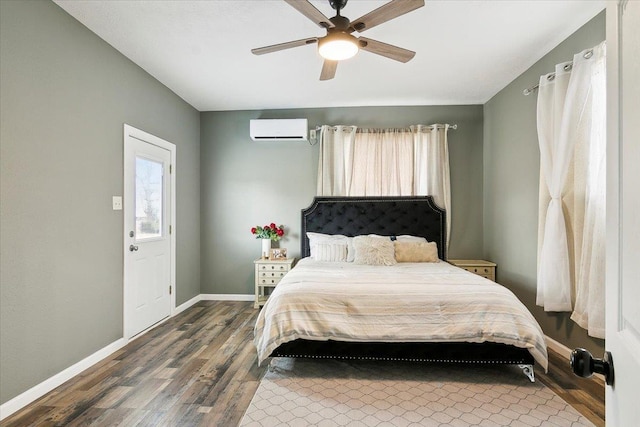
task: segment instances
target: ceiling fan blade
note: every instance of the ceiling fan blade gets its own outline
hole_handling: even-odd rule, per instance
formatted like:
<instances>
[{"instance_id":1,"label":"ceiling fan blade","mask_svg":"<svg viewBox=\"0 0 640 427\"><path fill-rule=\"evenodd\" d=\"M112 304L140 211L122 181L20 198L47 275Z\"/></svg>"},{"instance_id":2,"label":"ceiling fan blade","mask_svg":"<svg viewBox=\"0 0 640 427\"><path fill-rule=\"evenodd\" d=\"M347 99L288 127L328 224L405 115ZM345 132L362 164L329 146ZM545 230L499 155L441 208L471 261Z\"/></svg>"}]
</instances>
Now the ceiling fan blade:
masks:
<instances>
[{"instance_id":1,"label":"ceiling fan blade","mask_svg":"<svg viewBox=\"0 0 640 427\"><path fill-rule=\"evenodd\" d=\"M359 32L361 32L400 16L421 7L425 4L424 0L393 0L388 3L351 22L351 28Z\"/></svg>"},{"instance_id":2,"label":"ceiling fan blade","mask_svg":"<svg viewBox=\"0 0 640 427\"><path fill-rule=\"evenodd\" d=\"M307 0L285 0L286 2L319 26L323 28L331 28L334 26L328 18Z\"/></svg>"},{"instance_id":3,"label":"ceiling fan blade","mask_svg":"<svg viewBox=\"0 0 640 427\"><path fill-rule=\"evenodd\" d=\"M392 45L381 42L363 37L358 38L360 49L392 59L401 62L405 63L411 60L415 56L415 52Z\"/></svg>"},{"instance_id":4,"label":"ceiling fan blade","mask_svg":"<svg viewBox=\"0 0 640 427\"><path fill-rule=\"evenodd\" d=\"M278 44L257 48L252 49L251 52L256 55L260 55L274 52L291 48L317 43L318 39L317 37L308 38L294 41L292 41Z\"/></svg>"},{"instance_id":5,"label":"ceiling fan blade","mask_svg":"<svg viewBox=\"0 0 640 427\"><path fill-rule=\"evenodd\" d=\"M333 79L335 76L338 63L338 61L329 60L325 60L323 64L322 71L321 70L320 81Z\"/></svg>"}]
</instances>

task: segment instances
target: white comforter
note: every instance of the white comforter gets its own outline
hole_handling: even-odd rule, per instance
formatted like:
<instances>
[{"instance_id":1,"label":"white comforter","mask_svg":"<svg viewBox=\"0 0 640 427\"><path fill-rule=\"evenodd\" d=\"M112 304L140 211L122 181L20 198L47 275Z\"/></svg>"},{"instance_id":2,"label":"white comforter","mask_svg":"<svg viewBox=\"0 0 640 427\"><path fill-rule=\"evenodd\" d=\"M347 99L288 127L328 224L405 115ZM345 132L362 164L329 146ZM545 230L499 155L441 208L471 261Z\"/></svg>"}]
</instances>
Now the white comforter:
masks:
<instances>
[{"instance_id":1,"label":"white comforter","mask_svg":"<svg viewBox=\"0 0 640 427\"><path fill-rule=\"evenodd\" d=\"M545 340L540 327L532 315L511 291L500 285L447 263L400 263L394 266L372 266L349 263L318 262L305 257L280 282L259 314L254 330L259 364L280 344L297 339L317 340L399 342L497 342L528 349L536 361L546 370L548 361Z\"/></svg>"}]
</instances>

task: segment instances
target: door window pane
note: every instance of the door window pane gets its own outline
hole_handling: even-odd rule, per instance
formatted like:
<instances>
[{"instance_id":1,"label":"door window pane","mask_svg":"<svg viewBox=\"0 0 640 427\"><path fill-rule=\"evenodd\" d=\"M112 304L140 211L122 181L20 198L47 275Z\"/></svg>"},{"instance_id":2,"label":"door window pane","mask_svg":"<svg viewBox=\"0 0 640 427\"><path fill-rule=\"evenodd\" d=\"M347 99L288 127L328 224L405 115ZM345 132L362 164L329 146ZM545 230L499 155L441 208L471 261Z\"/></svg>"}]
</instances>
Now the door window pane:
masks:
<instances>
[{"instance_id":1,"label":"door window pane","mask_svg":"<svg viewBox=\"0 0 640 427\"><path fill-rule=\"evenodd\" d=\"M136 231L136 239L142 239L160 237L162 236L163 206L163 163L136 156L136 195L135 199Z\"/></svg>"}]
</instances>

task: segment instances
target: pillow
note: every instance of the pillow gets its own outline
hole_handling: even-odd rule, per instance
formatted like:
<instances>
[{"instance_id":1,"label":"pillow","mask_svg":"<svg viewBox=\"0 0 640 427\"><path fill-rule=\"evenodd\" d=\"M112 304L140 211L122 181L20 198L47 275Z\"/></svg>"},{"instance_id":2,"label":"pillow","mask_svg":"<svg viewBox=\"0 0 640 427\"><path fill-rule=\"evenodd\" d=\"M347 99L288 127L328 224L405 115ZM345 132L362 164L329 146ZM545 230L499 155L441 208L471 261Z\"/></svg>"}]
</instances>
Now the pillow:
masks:
<instances>
[{"instance_id":1,"label":"pillow","mask_svg":"<svg viewBox=\"0 0 640 427\"><path fill-rule=\"evenodd\" d=\"M417 236L407 235L399 235L401 236L396 236L396 241L407 242L421 242L426 243L428 242L426 238Z\"/></svg>"},{"instance_id":2,"label":"pillow","mask_svg":"<svg viewBox=\"0 0 640 427\"><path fill-rule=\"evenodd\" d=\"M405 241L418 242L422 242L426 243L427 239L423 237L408 235L398 235L400 236L391 235L385 236L373 234L369 234L368 236L370 237L383 238L388 239L392 241Z\"/></svg>"},{"instance_id":3,"label":"pillow","mask_svg":"<svg viewBox=\"0 0 640 427\"><path fill-rule=\"evenodd\" d=\"M347 262L347 246L346 242L344 243L319 243L316 245L313 258L318 261L343 262Z\"/></svg>"},{"instance_id":4,"label":"pillow","mask_svg":"<svg viewBox=\"0 0 640 427\"><path fill-rule=\"evenodd\" d=\"M353 237L347 237L347 257L346 261L349 262L354 262L355 256L355 249L353 245Z\"/></svg>"},{"instance_id":5,"label":"pillow","mask_svg":"<svg viewBox=\"0 0 640 427\"><path fill-rule=\"evenodd\" d=\"M397 262L411 262L415 263L420 262L439 262L437 246L436 242L418 242L394 241L395 253L395 258Z\"/></svg>"},{"instance_id":6,"label":"pillow","mask_svg":"<svg viewBox=\"0 0 640 427\"><path fill-rule=\"evenodd\" d=\"M333 235L311 232L307 232L306 234L309 240L310 253L310 257L314 259L327 261L332 260L326 258L335 258L340 256L335 255L340 252L342 249L336 247L332 249L324 248L323 251L325 251L321 257L323 259L318 259L320 255L317 253L318 249L318 245L322 244L327 245L346 245L346 257L344 261L349 261L349 252L353 252L351 249L351 244L352 238L342 235ZM333 251L330 255L327 251Z\"/></svg>"},{"instance_id":7,"label":"pillow","mask_svg":"<svg viewBox=\"0 0 640 427\"><path fill-rule=\"evenodd\" d=\"M394 246L392 241L387 239L382 239L378 237L362 236L357 236L353 238L353 246L355 250L354 264L377 265L393 265L397 263L394 256Z\"/></svg>"}]
</instances>

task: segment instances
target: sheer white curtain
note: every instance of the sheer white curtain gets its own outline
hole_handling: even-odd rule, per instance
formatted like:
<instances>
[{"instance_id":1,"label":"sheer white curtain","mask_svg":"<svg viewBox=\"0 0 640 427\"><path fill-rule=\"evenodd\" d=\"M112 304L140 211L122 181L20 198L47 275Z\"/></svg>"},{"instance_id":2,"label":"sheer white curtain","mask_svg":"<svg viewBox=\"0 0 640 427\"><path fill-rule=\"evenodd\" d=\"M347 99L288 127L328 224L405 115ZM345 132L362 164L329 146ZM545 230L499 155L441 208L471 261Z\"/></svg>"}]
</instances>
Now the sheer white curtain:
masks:
<instances>
[{"instance_id":1,"label":"sheer white curtain","mask_svg":"<svg viewBox=\"0 0 640 427\"><path fill-rule=\"evenodd\" d=\"M588 91L586 109L591 115L585 114L583 129L590 135L588 147L584 150L584 159L586 175L584 193L584 218L582 230L582 247L576 275L576 303L571 318L582 327L587 330L589 335L600 338L605 338L605 292L606 200L606 45L603 43L593 49L590 58L578 54L574 61L574 76L589 83L580 87L584 91Z\"/></svg>"},{"instance_id":2,"label":"sheer white curtain","mask_svg":"<svg viewBox=\"0 0 640 427\"><path fill-rule=\"evenodd\" d=\"M449 124L426 126L422 125L412 126L411 129L413 134L415 158L414 167L414 195L432 195L435 202L447 211L447 247L450 242L452 217L451 210L450 170L448 146L448 134Z\"/></svg>"},{"instance_id":3,"label":"sheer white curtain","mask_svg":"<svg viewBox=\"0 0 640 427\"><path fill-rule=\"evenodd\" d=\"M419 125L404 129L358 129L353 126L322 126L320 133L320 150L317 189L318 196L393 196L432 195L436 203L447 211L448 237L451 223L450 186L449 160L447 134L450 125Z\"/></svg>"},{"instance_id":4,"label":"sheer white curtain","mask_svg":"<svg viewBox=\"0 0 640 427\"><path fill-rule=\"evenodd\" d=\"M322 196L335 196L346 195L347 189L351 188L353 169L354 142L357 128L354 126L329 126L325 125L321 127L320 134L319 166L317 184L317 195Z\"/></svg>"},{"instance_id":5,"label":"sheer white curtain","mask_svg":"<svg viewBox=\"0 0 640 427\"><path fill-rule=\"evenodd\" d=\"M604 68L605 46L601 45L575 55L573 62L558 64L554 73L540 77L537 112L541 165L538 254L538 277L537 304L544 307L545 311L571 311L574 283L578 302L576 308L590 306L588 310L593 314L604 311L604 294L600 297L597 290L589 291L589 285L583 285L601 276L600 284L604 284L604 245L599 249L604 230L604 176L602 172L594 173L593 164L603 159L605 139L604 130L606 101L604 97ZM582 310L575 318L586 315L587 310ZM602 269L598 261L602 259Z\"/></svg>"}]
</instances>

